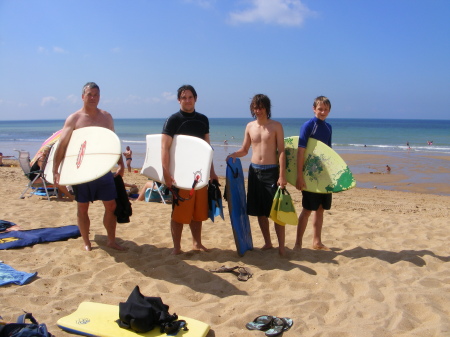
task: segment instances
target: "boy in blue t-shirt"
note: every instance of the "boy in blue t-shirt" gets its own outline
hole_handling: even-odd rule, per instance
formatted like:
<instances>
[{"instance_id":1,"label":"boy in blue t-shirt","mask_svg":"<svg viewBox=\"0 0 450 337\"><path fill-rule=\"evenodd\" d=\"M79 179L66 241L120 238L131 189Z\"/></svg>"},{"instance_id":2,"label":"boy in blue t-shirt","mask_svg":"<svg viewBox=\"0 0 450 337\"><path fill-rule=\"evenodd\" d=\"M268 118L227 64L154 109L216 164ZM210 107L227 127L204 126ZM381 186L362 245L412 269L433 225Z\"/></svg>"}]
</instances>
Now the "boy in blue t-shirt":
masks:
<instances>
[{"instance_id":1,"label":"boy in blue t-shirt","mask_svg":"<svg viewBox=\"0 0 450 337\"><path fill-rule=\"evenodd\" d=\"M331 147L332 126L325 121L331 109L331 104L328 98L323 96L319 96L314 100L313 109L315 117L305 123L300 130L297 158L297 175L296 188L303 191L302 206L303 208L298 220L297 236L295 244L294 250L301 250L302 246L302 239L310 216L313 211L313 249L330 251L330 249L324 245L321 240L321 233L323 222L323 218L324 210L328 210L331 208L332 194L324 194L309 192L303 190L306 186L303 176L303 171L304 155L308 140L311 137L321 141Z\"/></svg>"}]
</instances>

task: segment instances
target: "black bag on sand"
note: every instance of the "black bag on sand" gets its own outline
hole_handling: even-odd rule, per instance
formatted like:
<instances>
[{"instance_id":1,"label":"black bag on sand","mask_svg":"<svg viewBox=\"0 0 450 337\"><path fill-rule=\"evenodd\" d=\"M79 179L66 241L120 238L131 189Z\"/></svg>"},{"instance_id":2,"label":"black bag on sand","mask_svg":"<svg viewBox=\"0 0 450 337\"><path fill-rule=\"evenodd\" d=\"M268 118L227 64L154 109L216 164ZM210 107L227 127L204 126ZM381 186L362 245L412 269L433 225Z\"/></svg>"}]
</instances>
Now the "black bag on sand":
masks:
<instances>
[{"instance_id":1,"label":"black bag on sand","mask_svg":"<svg viewBox=\"0 0 450 337\"><path fill-rule=\"evenodd\" d=\"M0 337L54 337L47 329L46 324L39 324L30 312L26 314L19 316L16 323L11 323L4 325L0 326ZM32 323L25 323L25 319L29 319Z\"/></svg>"},{"instance_id":2,"label":"black bag on sand","mask_svg":"<svg viewBox=\"0 0 450 337\"><path fill-rule=\"evenodd\" d=\"M118 322L120 327L133 330L134 331L140 333L148 332L158 326L164 333L166 326L170 326L178 317L175 313L172 315L168 314L169 306L163 303L160 297L149 297L143 296L140 292L139 286L136 286L130 295L126 302L121 302L119 305L119 315L120 321Z\"/></svg>"}]
</instances>

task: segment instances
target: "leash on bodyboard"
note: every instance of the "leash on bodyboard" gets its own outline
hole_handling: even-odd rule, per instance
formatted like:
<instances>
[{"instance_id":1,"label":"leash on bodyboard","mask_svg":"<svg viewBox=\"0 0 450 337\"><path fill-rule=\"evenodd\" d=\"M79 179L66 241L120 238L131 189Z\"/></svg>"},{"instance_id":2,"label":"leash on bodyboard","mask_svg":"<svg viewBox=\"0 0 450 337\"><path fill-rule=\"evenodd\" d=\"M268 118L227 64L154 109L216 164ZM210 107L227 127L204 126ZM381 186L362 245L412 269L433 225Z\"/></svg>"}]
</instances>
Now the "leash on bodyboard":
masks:
<instances>
[{"instance_id":1,"label":"leash on bodyboard","mask_svg":"<svg viewBox=\"0 0 450 337\"><path fill-rule=\"evenodd\" d=\"M200 180L201 177L200 174L196 174L192 187L189 193L189 197L188 198L184 198L179 195L179 188L172 186L168 189L172 192L172 197L173 201L172 201L175 205L179 205L178 202L180 201L182 202L186 200L190 200L193 197L196 185L197 185Z\"/></svg>"}]
</instances>

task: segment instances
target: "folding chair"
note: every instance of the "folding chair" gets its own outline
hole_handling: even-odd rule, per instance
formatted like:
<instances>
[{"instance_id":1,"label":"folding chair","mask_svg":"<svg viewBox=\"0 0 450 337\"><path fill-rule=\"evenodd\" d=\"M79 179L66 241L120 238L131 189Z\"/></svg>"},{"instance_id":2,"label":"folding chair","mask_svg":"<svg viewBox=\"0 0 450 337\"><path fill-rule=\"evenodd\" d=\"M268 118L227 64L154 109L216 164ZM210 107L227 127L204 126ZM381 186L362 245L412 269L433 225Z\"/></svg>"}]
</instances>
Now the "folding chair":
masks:
<instances>
[{"instance_id":1,"label":"folding chair","mask_svg":"<svg viewBox=\"0 0 450 337\"><path fill-rule=\"evenodd\" d=\"M53 191L49 191L49 185L45 180L43 176L44 171L43 167L40 171L31 171L30 162L30 156L29 152L22 151L18 151L19 153L19 163L23 171L25 176L29 179L27 186L20 196L19 198L22 199L24 198L24 194L31 188L35 188L42 187L45 191L45 195L50 202L50 196L57 195L56 187L53 188ZM34 179L30 179L30 174L37 174ZM43 183L35 183L40 177L42 182ZM29 197L33 195L35 191L31 191Z\"/></svg>"},{"instance_id":2,"label":"folding chair","mask_svg":"<svg viewBox=\"0 0 450 337\"><path fill-rule=\"evenodd\" d=\"M147 192L148 194L148 198L146 194L146 201L151 202L159 202L160 200L165 204L169 201L171 200L171 195L167 196L162 193L166 186L154 181L152 187L151 191Z\"/></svg>"},{"instance_id":3,"label":"folding chair","mask_svg":"<svg viewBox=\"0 0 450 337\"><path fill-rule=\"evenodd\" d=\"M156 187L156 189L160 197L162 202L165 204L166 204L165 198L164 197L161 191L161 188L160 187L164 185L159 184L159 185L154 181L153 183L152 190L155 190L155 185Z\"/></svg>"}]
</instances>

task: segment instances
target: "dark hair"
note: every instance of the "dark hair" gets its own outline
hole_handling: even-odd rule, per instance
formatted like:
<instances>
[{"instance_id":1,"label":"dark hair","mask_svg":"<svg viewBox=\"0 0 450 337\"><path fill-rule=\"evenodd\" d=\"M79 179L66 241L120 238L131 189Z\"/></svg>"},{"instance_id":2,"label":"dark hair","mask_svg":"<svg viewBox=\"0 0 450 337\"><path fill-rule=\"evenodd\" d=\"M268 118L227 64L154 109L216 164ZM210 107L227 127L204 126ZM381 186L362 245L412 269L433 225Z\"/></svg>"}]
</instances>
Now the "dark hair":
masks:
<instances>
[{"instance_id":1,"label":"dark hair","mask_svg":"<svg viewBox=\"0 0 450 337\"><path fill-rule=\"evenodd\" d=\"M84 95L86 88L92 89L95 88L99 90L100 92L100 89L98 85L94 82L90 82L86 83L83 87L82 91L82 95Z\"/></svg>"},{"instance_id":2,"label":"dark hair","mask_svg":"<svg viewBox=\"0 0 450 337\"><path fill-rule=\"evenodd\" d=\"M321 103L327 106L328 106L329 110L331 110L331 103L329 99L327 97L323 96L319 96L314 100L313 107L316 108L319 103Z\"/></svg>"},{"instance_id":3,"label":"dark hair","mask_svg":"<svg viewBox=\"0 0 450 337\"><path fill-rule=\"evenodd\" d=\"M197 99L197 94L193 86L191 85L183 85L178 89L177 93L177 97L179 101L183 92L187 90L191 91L195 99Z\"/></svg>"},{"instance_id":4,"label":"dark hair","mask_svg":"<svg viewBox=\"0 0 450 337\"><path fill-rule=\"evenodd\" d=\"M252 117L255 118L255 114L253 110L256 108L264 108L266 109L267 117L269 120L271 117L271 102L268 96L267 96L263 94L258 94L253 97L253 98L250 104L250 109Z\"/></svg>"}]
</instances>

